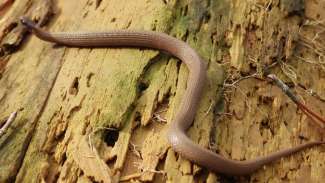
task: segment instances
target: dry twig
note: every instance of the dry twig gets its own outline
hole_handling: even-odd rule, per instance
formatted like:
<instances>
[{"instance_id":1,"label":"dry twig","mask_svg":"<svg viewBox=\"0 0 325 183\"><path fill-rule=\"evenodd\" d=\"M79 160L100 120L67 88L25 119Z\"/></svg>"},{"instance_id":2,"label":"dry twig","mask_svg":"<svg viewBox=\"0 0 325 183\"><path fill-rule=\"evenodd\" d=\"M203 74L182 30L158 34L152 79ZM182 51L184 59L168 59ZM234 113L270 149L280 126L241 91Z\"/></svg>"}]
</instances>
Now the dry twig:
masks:
<instances>
[{"instance_id":1,"label":"dry twig","mask_svg":"<svg viewBox=\"0 0 325 183\"><path fill-rule=\"evenodd\" d=\"M274 81L277 86L282 89L283 92L297 105L299 109L301 109L307 116L311 118L314 123L315 123L323 129L325 129L325 119L320 116L314 112L304 105L298 97L294 94L293 93L285 83L276 77L276 75L272 74L271 74L266 77L270 78L273 82Z\"/></svg>"},{"instance_id":2,"label":"dry twig","mask_svg":"<svg viewBox=\"0 0 325 183\"><path fill-rule=\"evenodd\" d=\"M3 126L0 128L0 138L4 135L7 130L12 122L14 121L17 115L17 111L14 112L10 114L10 115Z\"/></svg>"}]
</instances>

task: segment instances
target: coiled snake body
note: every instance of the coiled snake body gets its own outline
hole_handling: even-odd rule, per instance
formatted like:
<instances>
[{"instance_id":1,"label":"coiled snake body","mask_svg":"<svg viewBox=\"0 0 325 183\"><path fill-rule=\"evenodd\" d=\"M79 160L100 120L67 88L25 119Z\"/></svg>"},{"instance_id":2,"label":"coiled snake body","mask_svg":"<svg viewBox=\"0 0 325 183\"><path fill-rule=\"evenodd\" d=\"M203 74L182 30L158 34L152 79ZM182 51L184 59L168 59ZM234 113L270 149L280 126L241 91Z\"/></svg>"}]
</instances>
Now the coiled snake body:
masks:
<instances>
[{"instance_id":1,"label":"coiled snake body","mask_svg":"<svg viewBox=\"0 0 325 183\"><path fill-rule=\"evenodd\" d=\"M21 17L21 22L39 38L45 41L56 43L63 45L77 47L106 47L123 46L142 47L166 51L178 58L185 64L189 70L189 75L187 83L187 88L182 99L180 106L175 117L170 125L167 137L169 142L174 150L179 153L184 157L194 162L215 172L231 175L243 175L251 173L265 165L276 160L315 145L325 144L325 142L315 141L317 142L311 142L269 154L269 155L250 160L242 161L237 161L225 158L219 155L201 147L190 140L186 134L186 130L189 128L193 121L200 98L206 75L206 65L199 55L186 43L166 34L148 31L128 31L124 30L107 32L91 33L50 33L41 29L32 21L25 17Z\"/></svg>"}]
</instances>

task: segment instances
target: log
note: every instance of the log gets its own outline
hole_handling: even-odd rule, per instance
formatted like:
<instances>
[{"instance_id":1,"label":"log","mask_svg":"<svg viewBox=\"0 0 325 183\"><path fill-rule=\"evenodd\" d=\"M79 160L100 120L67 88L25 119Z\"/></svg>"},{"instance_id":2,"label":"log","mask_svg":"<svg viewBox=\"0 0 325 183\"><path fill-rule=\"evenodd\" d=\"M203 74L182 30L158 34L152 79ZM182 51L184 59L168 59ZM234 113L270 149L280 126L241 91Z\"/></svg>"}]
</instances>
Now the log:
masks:
<instances>
[{"instance_id":1,"label":"log","mask_svg":"<svg viewBox=\"0 0 325 183\"><path fill-rule=\"evenodd\" d=\"M205 88L194 122L188 133L191 139L202 146L233 160L247 160L312 140L324 140L324 135L277 87L266 81L260 79L266 69L292 85L295 92L315 111L325 116L324 63L324 25L322 21L325 17L321 8L325 4L319 0L240 1L178 0L112 0L108 1L90 0L70 1L16 0L0 16L0 127L4 124L10 113L18 111L17 117L0 139L0 182L179 182L322 182L325 177L324 147L316 147L273 163L248 176L240 177L227 177L198 166L183 158L172 150L165 137L166 130L176 112L186 86L188 70L178 59L157 50L128 48L69 48L44 42L29 33L19 22L19 17L23 15L30 17L48 31L103 31L120 29L160 31L188 42L206 60L208 67Z\"/></svg>"}]
</instances>

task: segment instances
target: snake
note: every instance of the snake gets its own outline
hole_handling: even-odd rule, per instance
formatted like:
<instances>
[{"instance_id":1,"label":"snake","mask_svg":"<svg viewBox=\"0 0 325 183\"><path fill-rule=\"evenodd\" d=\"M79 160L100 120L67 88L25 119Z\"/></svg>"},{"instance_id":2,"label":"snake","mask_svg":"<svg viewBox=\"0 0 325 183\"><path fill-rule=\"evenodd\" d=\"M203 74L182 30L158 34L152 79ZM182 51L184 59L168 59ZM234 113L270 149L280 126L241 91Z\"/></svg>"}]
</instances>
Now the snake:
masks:
<instances>
[{"instance_id":1,"label":"snake","mask_svg":"<svg viewBox=\"0 0 325 183\"><path fill-rule=\"evenodd\" d=\"M20 21L29 31L36 35L39 39L61 45L72 47L138 47L157 50L167 52L180 60L185 64L188 69L188 74L187 85L175 116L169 126L167 132L167 139L172 149L183 157L209 170L214 172L231 176L237 176L251 174L265 165L292 154L310 147L317 145L325 144L323 141L315 141L309 142L274 152L267 155L247 160L233 160L213 152L193 142L186 134L187 130L192 124L201 98L202 92L206 78L207 68L207 64L197 52L185 42L167 34L153 31L119 30L104 32L60 32L52 33L41 28L33 21L26 17L21 17Z\"/></svg>"}]
</instances>

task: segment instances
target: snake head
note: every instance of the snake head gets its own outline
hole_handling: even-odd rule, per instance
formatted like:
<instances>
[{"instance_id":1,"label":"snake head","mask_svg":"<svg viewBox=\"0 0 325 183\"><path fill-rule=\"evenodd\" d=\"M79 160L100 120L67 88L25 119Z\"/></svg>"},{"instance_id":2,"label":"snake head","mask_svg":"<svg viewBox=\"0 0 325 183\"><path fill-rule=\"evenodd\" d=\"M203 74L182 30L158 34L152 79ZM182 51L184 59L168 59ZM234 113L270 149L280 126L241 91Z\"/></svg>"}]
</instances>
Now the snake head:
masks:
<instances>
[{"instance_id":1,"label":"snake head","mask_svg":"<svg viewBox=\"0 0 325 183\"><path fill-rule=\"evenodd\" d=\"M34 22L28 18L23 16L21 17L20 18L20 22L25 26L30 29L36 29L37 26L36 26L35 22Z\"/></svg>"}]
</instances>

